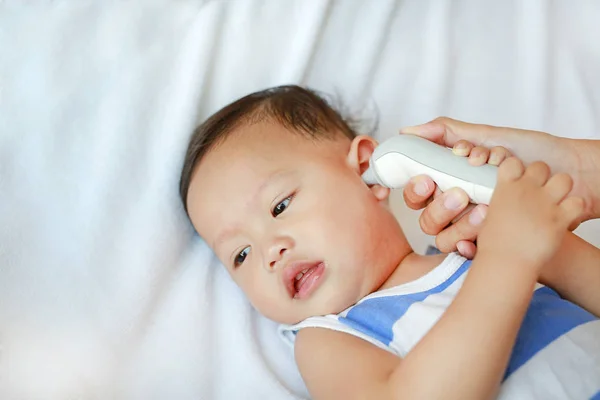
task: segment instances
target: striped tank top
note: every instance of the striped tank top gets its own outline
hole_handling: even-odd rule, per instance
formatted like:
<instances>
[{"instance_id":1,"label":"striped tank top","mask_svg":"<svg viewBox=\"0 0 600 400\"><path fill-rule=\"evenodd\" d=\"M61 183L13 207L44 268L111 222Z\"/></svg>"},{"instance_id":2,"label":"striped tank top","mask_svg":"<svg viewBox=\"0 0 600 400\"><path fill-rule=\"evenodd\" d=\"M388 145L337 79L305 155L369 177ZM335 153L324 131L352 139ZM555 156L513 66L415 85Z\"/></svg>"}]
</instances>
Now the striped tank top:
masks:
<instances>
[{"instance_id":1,"label":"striped tank top","mask_svg":"<svg viewBox=\"0 0 600 400\"><path fill-rule=\"evenodd\" d=\"M521 327L502 381L498 399L586 399L600 400L600 320L582 308L561 298L555 291L542 285L537 285ZM295 325L280 325L279 332L284 341L293 347L296 333L304 327L318 327L331 329L356 336L400 357L405 357L438 320L456 296L468 272L471 262L456 253L450 253L441 264L417 280L370 294L354 305L338 314L311 317Z\"/></svg>"}]
</instances>

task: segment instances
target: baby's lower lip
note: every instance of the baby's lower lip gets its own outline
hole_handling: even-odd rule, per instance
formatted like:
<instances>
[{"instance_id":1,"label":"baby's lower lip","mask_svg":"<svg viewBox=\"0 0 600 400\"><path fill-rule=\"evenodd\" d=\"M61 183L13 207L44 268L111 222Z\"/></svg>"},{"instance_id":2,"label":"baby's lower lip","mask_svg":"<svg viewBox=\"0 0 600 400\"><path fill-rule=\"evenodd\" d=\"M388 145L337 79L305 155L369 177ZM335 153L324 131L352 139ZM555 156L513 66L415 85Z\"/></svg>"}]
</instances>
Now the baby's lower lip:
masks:
<instances>
[{"instance_id":1,"label":"baby's lower lip","mask_svg":"<svg viewBox=\"0 0 600 400\"><path fill-rule=\"evenodd\" d=\"M293 298L300 299L305 299L311 295L318 287L322 280L322 276L324 275L325 269L324 263L321 262L316 266L307 272L307 276L297 292Z\"/></svg>"}]
</instances>

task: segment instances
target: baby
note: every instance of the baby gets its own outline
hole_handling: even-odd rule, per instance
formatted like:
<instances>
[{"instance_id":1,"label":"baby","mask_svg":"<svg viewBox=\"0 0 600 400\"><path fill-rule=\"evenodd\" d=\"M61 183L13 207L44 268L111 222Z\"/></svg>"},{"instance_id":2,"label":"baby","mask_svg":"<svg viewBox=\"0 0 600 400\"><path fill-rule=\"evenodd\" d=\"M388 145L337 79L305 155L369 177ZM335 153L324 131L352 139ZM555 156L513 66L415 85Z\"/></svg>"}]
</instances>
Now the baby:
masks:
<instances>
[{"instance_id":1,"label":"baby","mask_svg":"<svg viewBox=\"0 0 600 400\"><path fill-rule=\"evenodd\" d=\"M578 399L600 398L600 304L577 293L588 293L586 286L599 284L589 279L600 263L600 250L570 233L567 228L582 213L582 200L568 196L573 181L565 174L551 175L545 163L535 163L525 167L512 156L501 163L498 181L478 243L478 252L472 263L455 253L430 256L417 255L411 248L388 205L389 188L367 185L360 179L378 142L369 136L357 135L338 113L315 92L295 86L282 86L247 95L215 113L195 131L187 152L181 178L180 193L191 222L259 312L281 324L281 335L293 345L297 364L313 399L388 399L411 398L478 399L491 397L529 399L569 398Z\"/></svg>"}]
</instances>

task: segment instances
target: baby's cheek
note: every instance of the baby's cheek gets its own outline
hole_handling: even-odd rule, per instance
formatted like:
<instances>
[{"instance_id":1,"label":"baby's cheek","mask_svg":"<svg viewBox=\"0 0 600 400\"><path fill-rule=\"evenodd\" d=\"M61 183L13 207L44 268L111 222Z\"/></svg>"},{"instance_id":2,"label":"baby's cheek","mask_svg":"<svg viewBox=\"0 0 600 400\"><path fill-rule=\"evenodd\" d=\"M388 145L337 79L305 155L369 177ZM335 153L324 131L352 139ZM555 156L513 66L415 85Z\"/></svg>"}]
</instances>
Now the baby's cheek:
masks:
<instances>
[{"instance_id":1,"label":"baby's cheek","mask_svg":"<svg viewBox=\"0 0 600 400\"><path fill-rule=\"evenodd\" d=\"M242 289L253 306L261 314L273 320L281 322L281 321L289 312L288 308L289 303L286 299L279 296L279 288L275 287L262 285L263 286L257 286L250 288L247 287Z\"/></svg>"}]
</instances>

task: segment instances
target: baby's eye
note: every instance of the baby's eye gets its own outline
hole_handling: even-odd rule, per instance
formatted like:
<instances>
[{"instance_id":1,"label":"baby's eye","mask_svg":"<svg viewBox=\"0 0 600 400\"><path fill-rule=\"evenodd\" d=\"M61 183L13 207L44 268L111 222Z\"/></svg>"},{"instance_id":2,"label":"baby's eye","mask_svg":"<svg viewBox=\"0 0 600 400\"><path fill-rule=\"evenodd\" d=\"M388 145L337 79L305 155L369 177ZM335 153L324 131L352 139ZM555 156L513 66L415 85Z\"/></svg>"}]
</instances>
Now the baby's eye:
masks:
<instances>
[{"instance_id":1,"label":"baby's eye","mask_svg":"<svg viewBox=\"0 0 600 400\"><path fill-rule=\"evenodd\" d=\"M234 268L236 268L240 266L245 260L250 250L250 248L249 246L245 248L239 253L238 253L234 260Z\"/></svg>"},{"instance_id":2,"label":"baby's eye","mask_svg":"<svg viewBox=\"0 0 600 400\"><path fill-rule=\"evenodd\" d=\"M273 217L276 217L284 211L288 206L292 198L292 196L290 196L285 199L279 203L273 208L272 213Z\"/></svg>"}]
</instances>

